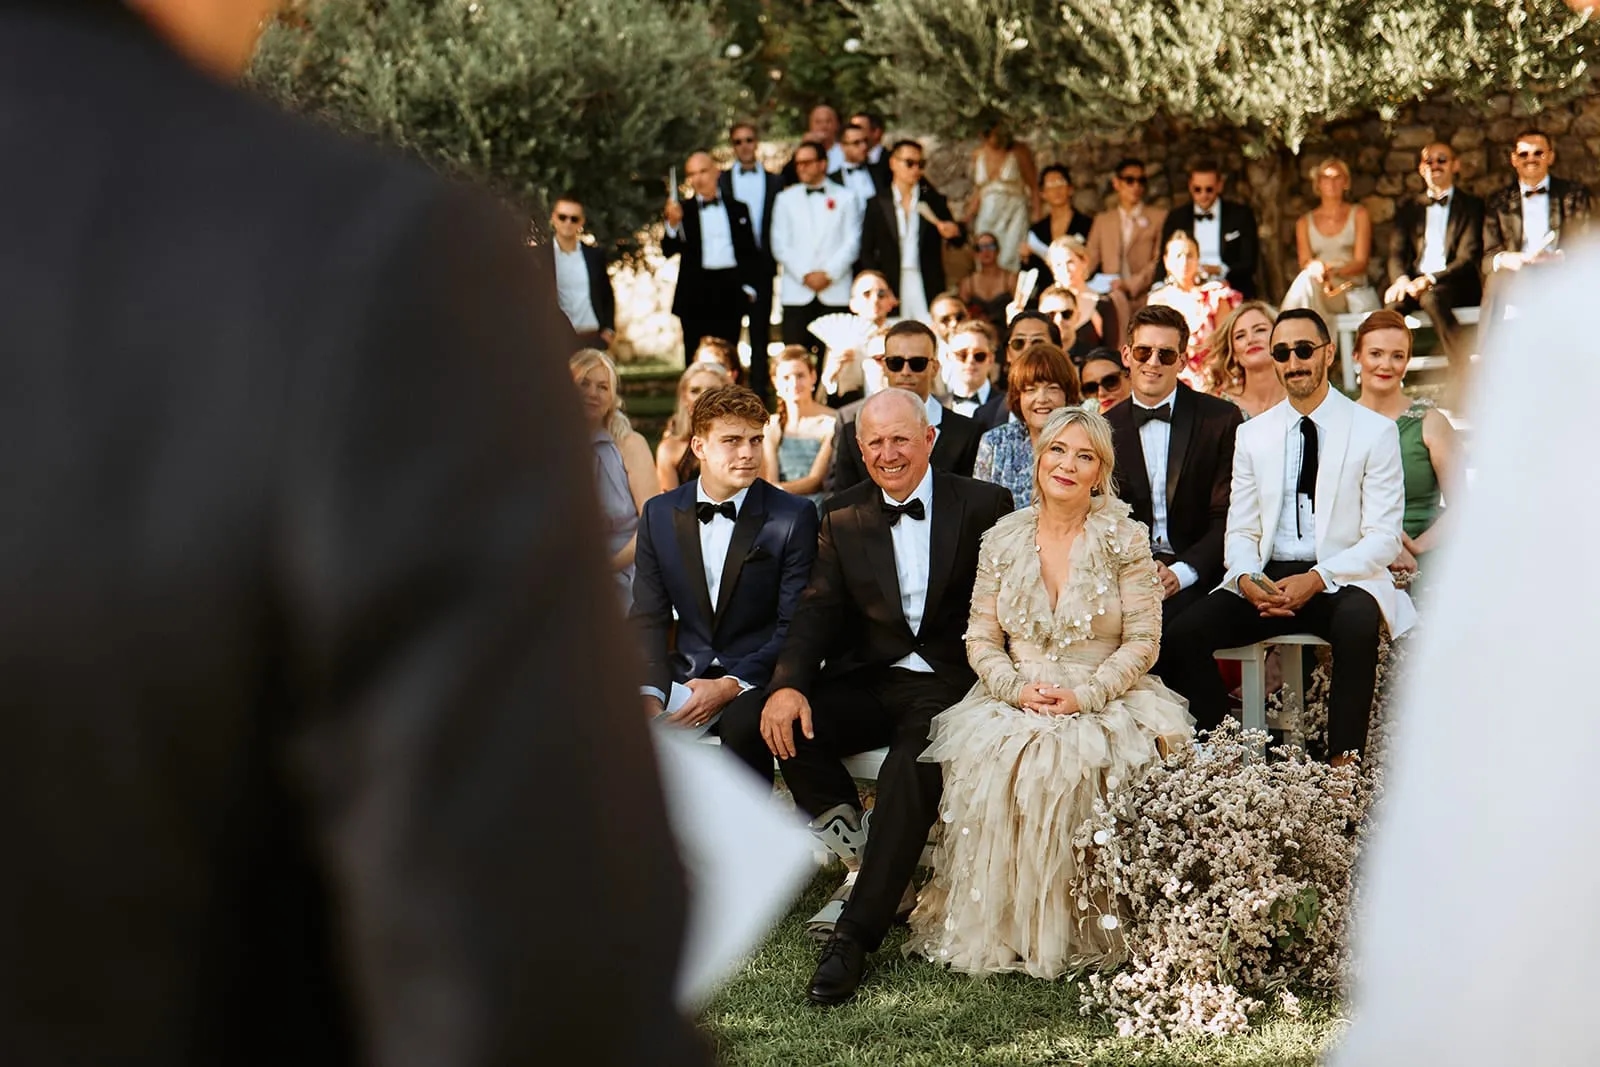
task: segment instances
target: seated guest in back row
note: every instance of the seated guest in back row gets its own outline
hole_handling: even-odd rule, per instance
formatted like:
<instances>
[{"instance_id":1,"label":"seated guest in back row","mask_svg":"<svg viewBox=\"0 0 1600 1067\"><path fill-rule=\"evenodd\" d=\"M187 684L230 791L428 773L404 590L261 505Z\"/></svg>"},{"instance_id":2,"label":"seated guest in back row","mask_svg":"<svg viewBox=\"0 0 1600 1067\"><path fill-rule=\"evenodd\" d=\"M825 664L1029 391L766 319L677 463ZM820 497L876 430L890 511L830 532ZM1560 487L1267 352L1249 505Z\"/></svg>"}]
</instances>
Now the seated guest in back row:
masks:
<instances>
[{"instance_id":1,"label":"seated guest in back row","mask_svg":"<svg viewBox=\"0 0 1600 1067\"><path fill-rule=\"evenodd\" d=\"M1568 247L1587 230L1590 213L1589 191L1580 183L1554 177L1549 173L1556 160L1556 151L1547 134L1531 129L1519 134L1509 158L1518 180L1487 197L1483 230L1483 269L1486 279L1484 323L1496 323L1503 315L1505 278L1521 270L1559 261Z\"/></svg>"},{"instance_id":2,"label":"seated guest in back row","mask_svg":"<svg viewBox=\"0 0 1600 1067\"><path fill-rule=\"evenodd\" d=\"M850 431L869 478L826 503L814 568L779 659L758 735L776 756L798 807L824 827L835 819L851 824L849 838L859 841L861 799L842 757L888 745L858 876L807 992L812 1002L835 1005L853 996L862 976L866 954L878 948L902 902L937 814L942 785L940 766L920 761L933 717L959 701L976 682L964 645L982 535L1013 507L1008 493L999 488L937 471L929 463L936 446L924 395L891 388L866 400Z\"/></svg>"},{"instance_id":3,"label":"seated guest in back row","mask_svg":"<svg viewBox=\"0 0 1600 1067\"><path fill-rule=\"evenodd\" d=\"M1177 614L1206 595L1223 576L1223 546L1227 521L1236 431L1244 419L1235 405L1193 390L1178 379L1188 341L1188 327L1184 316L1171 307L1149 305L1133 314L1123 354L1132 384L1132 398L1111 408L1105 417L1112 428L1117 492L1130 506L1132 517L1146 526L1162 589L1164 623L1170 623Z\"/></svg>"},{"instance_id":4,"label":"seated guest in back row","mask_svg":"<svg viewBox=\"0 0 1600 1067\"><path fill-rule=\"evenodd\" d=\"M818 521L814 505L760 480L766 411L758 396L744 387L729 385L710 390L694 402L692 448L700 462L699 478L647 502L639 526L630 618L642 641L646 673L642 690L649 715L662 713L674 683L690 689L689 698L664 721L675 726L700 730L741 719L758 725L767 685L815 556ZM724 735L724 745L770 785L773 779L773 760L755 729L731 729Z\"/></svg>"},{"instance_id":5,"label":"seated guest in back row","mask_svg":"<svg viewBox=\"0 0 1600 1067\"><path fill-rule=\"evenodd\" d=\"M995 329L989 322L974 319L961 323L950 334L944 366L944 378L950 394L944 399L949 410L973 419L983 432L1005 422L1009 415L1004 391L996 387L992 379L997 366L998 341Z\"/></svg>"},{"instance_id":6,"label":"seated guest in back row","mask_svg":"<svg viewBox=\"0 0 1600 1067\"><path fill-rule=\"evenodd\" d=\"M1224 555L1226 572L1222 586L1176 619L1164 639L1157 674L1188 698L1199 729L1213 729L1227 712L1227 693L1212 654L1218 649L1250 644L1276 634L1311 633L1331 643L1333 660L1329 708L1329 754L1336 764L1347 762L1365 746L1374 693L1382 626L1397 638L1413 624L1416 614L1408 596L1396 588L1388 567L1400 553L1404 491L1399 438L1394 421L1354 403L1329 386L1328 371L1338 351L1322 318L1305 308L1280 313L1272 334L1272 351L1288 400L1238 428Z\"/></svg>"},{"instance_id":7,"label":"seated guest in back row","mask_svg":"<svg viewBox=\"0 0 1600 1067\"><path fill-rule=\"evenodd\" d=\"M1258 224L1251 208L1245 204L1222 199L1223 183L1221 168L1214 160L1200 160L1191 166L1188 177L1189 204L1174 208L1164 218L1161 245L1166 246L1175 232L1182 230L1195 239L1201 282L1223 281L1247 300L1256 297L1255 277L1259 255Z\"/></svg>"},{"instance_id":8,"label":"seated guest in back row","mask_svg":"<svg viewBox=\"0 0 1600 1067\"><path fill-rule=\"evenodd\" d=\"M975 421L945 408L932 395L933 384L939 373L936 338L931 329L918 321L903 321L890 328L884 339L884 351L874 358L886 387L904 389L921 397L927 409L928 420L936 435L931 460L934 469L969 477L972 472L982 431ZM856 420L865 401L841 409L842 420L834 444L834 468L825 490L836 494L867 479L868 473L857 438Z\"/></svg>"},{"instance_id":9,"label":"seated guest in back row","mask_svg":"<svg viewBox=\"0 0 1600 1067\"><path fill-rule=\"evenodd\" d=\"M1008 488L1019 508L1034 502L1034 446L1041 431L1053 413L1061 407L1081 405L1079 377L1070 360L1057 344L1035 340L1013 363L1005 395L1011 419L983 434L974 469L974 477Z\"/></svg>"},{"instance_id":10,"label":"seated guest in back row","mask_svg":"<svg viewBox=\"0 0 1600 1067\"><path fill-rule=\"evenodd\" d=\"M1419 169L1426 191L1399 203L1391 233L1388 266L1391 284L1385 295L1386 307L1405 314L1419 309L1427 313L1452 361L1469 357L1453 308L1478 306L1482 294L1479 264L1482 251L1484 201L1454 186L1460 165L1451 146L1441 142L1423 147Z\"/></svg>"}]
</instances>

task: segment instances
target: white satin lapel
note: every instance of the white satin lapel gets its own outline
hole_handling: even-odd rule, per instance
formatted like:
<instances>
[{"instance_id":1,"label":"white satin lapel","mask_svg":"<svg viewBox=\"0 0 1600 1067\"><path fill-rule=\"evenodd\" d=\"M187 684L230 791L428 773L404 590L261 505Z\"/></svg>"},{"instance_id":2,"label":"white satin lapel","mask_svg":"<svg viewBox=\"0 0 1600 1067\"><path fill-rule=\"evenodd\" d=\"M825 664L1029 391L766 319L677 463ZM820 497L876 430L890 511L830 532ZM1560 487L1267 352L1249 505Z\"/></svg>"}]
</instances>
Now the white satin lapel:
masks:
<instances>
[{"instance_id":1,"label":"white satin lapel","mask_svg":"<svg viewBox=\"0 0 1600 1067\"><path fill-rule=\"evenodd\" d=\"M1322 555L1323 544L1333 524L1333 517L1339 504L1338 491L1342 483L1342 472L1349 449L1353 419L1354 403L1330 386L1329 399L1323 404L1319 438L1319 460L1314 511L1316 522L1318 556Z\"/></svg>"},{"instance_id":2,"label":"white satin lapel","mask_svg":"<svg viewBox=\"0 0 1600 1067\"><path fill-rule=\"evenodd\" d=\"M1270 559L1283 503L1283 486L1285 471L1285 437L1293 409L1285 401L1258 417L1264 421L1269 420L1270 431L1261 435L1255 465L1260 511L1261 534L1260 541L1263 562Z\"/></svg>"}]
</instances>

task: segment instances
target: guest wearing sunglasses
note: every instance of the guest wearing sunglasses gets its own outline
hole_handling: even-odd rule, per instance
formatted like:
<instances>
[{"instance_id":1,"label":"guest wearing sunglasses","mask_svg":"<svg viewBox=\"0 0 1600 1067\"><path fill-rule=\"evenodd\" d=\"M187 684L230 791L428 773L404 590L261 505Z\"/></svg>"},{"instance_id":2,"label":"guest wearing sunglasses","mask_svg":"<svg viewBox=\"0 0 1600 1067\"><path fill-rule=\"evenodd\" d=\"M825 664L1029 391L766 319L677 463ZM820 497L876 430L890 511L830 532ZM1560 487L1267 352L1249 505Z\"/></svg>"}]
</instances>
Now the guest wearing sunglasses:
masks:
<instances>
[{"instance_id":1,"label":"guest wearing sunglasses","mask_svg":"<svg viewBox=\"0 0 1600 1067\"><path fill-rule=\"evenodd\" d=\"M885 276L898 299L902 317L925 323L929 320L929 297L946 289L942 249L944 240L956 240L963 236L945 198L924 179L926 161L922 147L917 141L905 140L896 143L890 151L891 188L868 202L861 223L858 270L877 270ZM924 213L924 207L937 220L932 222Z\"/></svg>"},{"instance_id":2,"label":"guest wearing sunglasses","mask_svg":"<svg viewBox=\"0 0 1600 1067\"><path fill-rule=\"evenodd\" d=\"M1398 638L1416 621L1410 598L1396 587L1388 566L1400 555L1405 496L1399 436L1394 420L1354 403L1329 386L1328 373L1338 351L1321 316L1304 308L1280 313L1272 334L1271 349L1288 401L1241 426L1237 432L1224 553L1226 572L1222 586L1176 618L1166 633L1156 673L1188 698L1199 729L1213 729L1227 712L1227 692L1212 655L1216 651L1287 633L1315 633L1333 646L1327 753L1335 764L1348 762L1365 747L1383 629Z\"/></svg>"},{"instance_id":3,"label":"guest wearing sunglasses","mask_svg":"<svg viewBox=\"0 0 1600 1067\"><path fill-rule=\"evenodd\" d=\"M927 410L928 422L936 433L931 460L933 469L971 477L982 431L974 420L944 408L932 394L940 369L936 336L928 326L913 320L904 320L891 327L885 336L883 352L873 358L882 373L884 388L905 389L921 398ZM841 492L869 478L857 437L856 422L865 400L840 409L841 421L833 443L834 465L824 489L830 494Z\"/></svg>"},{"instance_id":4,"label":"guest wearing sunglasses","mask_svg":"<svg viewBox=\"0 0 1600 1067\"><path fill-rule=\"evenodd\" d=\"M972 319L961 324L952 332L943 364L945 384L949 392L943 401L950 410L973 419L985 431L1004 423L1009 417L1004 390L997 389L992 380L996 365L997 333L988 322Z\"/></svg>"},{"instance_id":5,"label":"guest wearing sunglasses","mask_svg":"<svg viewBox=\"0 0 1600 1067\"><path fill-rule=\"evenodd\" d=\"M1399 203L1390 239L1388 267L1392 281L1384 297L1387 307L1405 314L1419 309L1427 313L1458 372L1471 353L1453 310L1457 308L1478 306L1482 296L1480 265L1485 208L1482 200L1454 186L1461 165L1450 145L1440 142L1423 147L1418 170L1424 182L1424 191Z\"/></svg>"},{"instance_id":6,"label":"guest wearing sunglasses","mask_svg":"<svg viewBox=\"0 0 1600 1067\"><path fill-rule=\"evenodd\" d=\"M956 293L945 292L934 298L930 306L931 326L942 344L947 344L954 328L966 320L968 316L966 305Z\"/></svg>"},{"instance_id":7,"label":"guest wearing sunglasses","mask_svg":"<svg viewBox=\"0 0 1600 1067\"><path fill-rule=\"evenodd\" d=\"M1005 397L1012 419L984 433L972 476L1008 488L1020 508L1032 503L1034 495L1034 447L1043 428L1058 409L1082 404L1078 373L1057 343L1042 341L1030 344L1013 362Z\"/></svg>"},{"instance_id":8,"label":"guest wearing sunglasses","mask_svg":"<svg viewBox=\"0 0 1600 1067\"><path fill-rule=\"evenodd\" d=\"M1120 354L1115 348L1097 347L1089 351L1082 366L1081 375L1081 389L1085 402L1094 401L1099 412L1103 414L1131 395L1131 385L1126 371L1122 364Z\"/></svg>"},{"instance_id":9,"label":"guest wearing sunglasses","mask_svg":"<svg viewBox=\"0 0 1600 1067\"><path fill-rule=\"evenodd\" d=\"M1144 164L1139 160L1130 158L1120 161L1115 169L1114 189L1117 205L1099 213L1092 226L1087 246L1086 276L1091 278L1102 272L1112 276L1110 297L1115 307L1119 324L1129 322L1132 312L1143 306L1162 262L1161 234L1166 212L1144 203L1148 185Z\"/></svg>"},{"instance_id":10,"label":"guest wearing sunglasses","mask_svg":"<svg viewBox=\"0 0 1600 1067\"><path fill-rule=\"evenodd\" d=\"M1206 596L1222 577L1224 537L1228 514L1235 434L1243 419L1234 405L1191 389L1179 379L1189 341L1187 319L1174 308L1153 304L1135 312L1122 353L1130 373L1131 397L1105 413L1113 434L1116 490L1148 532L1162 591L1164 624Z\"/></svg>"},{"instance_id":11,"label":"guest wearing sunglasses","mask_svg":"<svg viewBox=\"0 0 1600 1067\"><path fill-rule=\"evenodd\" d=\"M1006 306L1011 302L1017 280L1017 273L1002 268L997 261L999 246L997 238L992 233L980 233L975 244L976 262L975 270L960 282L958 293L965 304L971 317L994 323L1003 323Z\"/></svg>"},{"instance_id":12,"label":"guest wearing sunglasses","mask_svg":"<svg viewBox=\"0 0 1600 1067\"><path fill-rule=\"evenodd\" d=\"M765 400L770 394L768 352L771 339L771 322L777 264L773 253L771 240L776 198L783 188L782 177L765 169L758 159L759 131L753 123L741 121L730 127L729 136L735 161L718 179L722 198L737 200L746 205L750 216L757 254L751 273L752 285L756 293L747 310L747 326L750 350L750 372L748 385Z\"/></svg>"},{"instance_id":13,"label":"guest wearing sunglasses","mask_svg":"<svg viewBox=\"0 0 1600 1067\"><path fill-rule=\"evenodd\" d=\"M1250 206L1222 198L1224 180L1221 167L1215 160L1206 159L1195 162L1190 168L1188 176L1189 203L1168 212L1163 227L1163 245L1167 245L1172 235L1180 230L1194 237L1198 251L1198 265L1204 281L1225 281L1245 299L1256 297L1255 278L1259 256L1258 223Z\"/></svg>"},{"instance_id":14,"label":"guest wearing sunglasses","mask_svg":"<svg viewBox=\"0 0 1600 1067\"><path fill-rule=\"evenodd\" d=\"M578 347L606 351L614 337L614 297L603 250L581 241L585 221L583 204L574 196L566 195L557 200L552 210L551 225L553 240L549 246L560 306L577 335Z\"/></svg>"},{"instance_id":15,"label":"guest wearing sunglasses","mask_svg":"<svg viewBox=\"0 0 1600 1067\"><path fill-rule=\"evenodd\" d=\"M1081 302L1077 294L1061 285L1051 285L1040 296L1038 310L1055 324L1063 339L1063 346L1075 363L1080 365L1091 349L1099 346L1100 336L1097 316L1092 309L1092 299L1088 314L1080 317Z\"/></svg>"}]
</instances>

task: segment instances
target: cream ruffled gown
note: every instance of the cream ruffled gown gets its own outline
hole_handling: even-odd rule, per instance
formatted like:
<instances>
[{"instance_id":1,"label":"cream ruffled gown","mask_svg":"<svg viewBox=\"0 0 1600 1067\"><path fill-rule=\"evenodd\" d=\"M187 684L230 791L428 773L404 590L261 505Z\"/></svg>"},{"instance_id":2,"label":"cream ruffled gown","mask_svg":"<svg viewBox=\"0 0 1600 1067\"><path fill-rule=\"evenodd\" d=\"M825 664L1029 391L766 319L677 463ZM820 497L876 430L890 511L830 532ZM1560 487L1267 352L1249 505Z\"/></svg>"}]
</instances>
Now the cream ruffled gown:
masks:
<instances>
[{"instance_id":1,"label":"cream ruffled gown","mask_svg":"<svg viewBox=\"0 0 1600 1067\"><path fill-rule=\"evenodd\" d=\"M1121 933L1102 924L1102 900L1080 908L1072 836L1109 784L1137 776L1159 758L1156 742L1187 743L1194 732L1184 699L1147 674L1159 650L1162 596L1145 529L1118 499L1099 498L1072 552L1072 569L1053 612L1042 580L1036 547L1037 509L1028 507L1001 520L983 539L966 643L979 681L963 701L933 719L930 746L920 758L944 764L941 837L934 853L934 876L919 896L907 951L967 973L1018 971L1045 978L1121 960ZM1083 710L1075 716L1052 716L1018 709L1020 690L1031 681L1071 686Z\"/></svg>"}]
</instances>

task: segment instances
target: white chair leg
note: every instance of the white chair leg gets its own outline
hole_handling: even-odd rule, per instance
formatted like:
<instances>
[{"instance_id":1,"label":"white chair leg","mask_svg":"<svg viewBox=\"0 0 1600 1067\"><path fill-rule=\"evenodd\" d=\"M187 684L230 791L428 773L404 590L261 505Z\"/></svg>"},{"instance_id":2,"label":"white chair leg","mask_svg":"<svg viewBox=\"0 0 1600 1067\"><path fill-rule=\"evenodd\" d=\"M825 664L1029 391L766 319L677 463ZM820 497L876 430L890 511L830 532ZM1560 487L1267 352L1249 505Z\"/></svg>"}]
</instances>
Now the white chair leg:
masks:
<instances>
[{"instance_id":1,"label":"white chair leg","mask_svg":"<svg viewBox=\"0 0 1600 1067\"><path fill-rule=\"evenodd\" d=\"M1264 680L1265 646L1257 645L1252 648L1253 658L1241 662L1241 680L1242 724L1245 729L1265 730L1265 703Z\"/></svg>"},{"instance_id":2,"label":"white chair leg","mask_svg":"<svg viewBox=\"0 0 1600 1067\"><path fill-rule=\"evenodd\" d=\"M1305 710L1304 680L1302 650L1300 645L1285 644L1278 646L1284 685L1284 707L1293 709L1292 725L1289 738L1293 743L1304 746L1304 733L1303 729Z\"/></svg>"}]
</instances>

